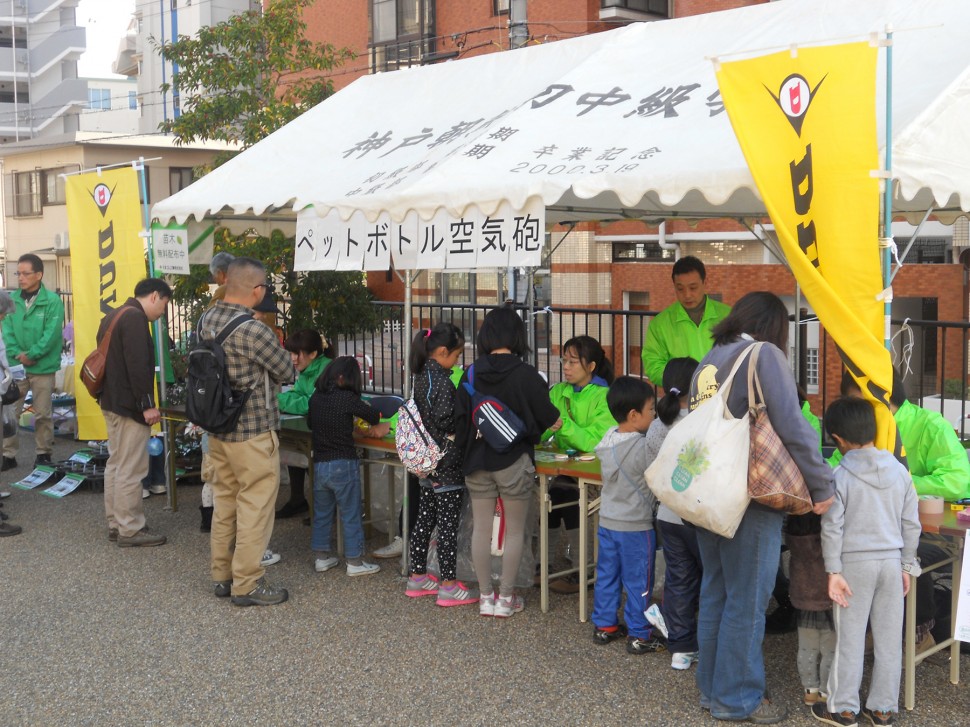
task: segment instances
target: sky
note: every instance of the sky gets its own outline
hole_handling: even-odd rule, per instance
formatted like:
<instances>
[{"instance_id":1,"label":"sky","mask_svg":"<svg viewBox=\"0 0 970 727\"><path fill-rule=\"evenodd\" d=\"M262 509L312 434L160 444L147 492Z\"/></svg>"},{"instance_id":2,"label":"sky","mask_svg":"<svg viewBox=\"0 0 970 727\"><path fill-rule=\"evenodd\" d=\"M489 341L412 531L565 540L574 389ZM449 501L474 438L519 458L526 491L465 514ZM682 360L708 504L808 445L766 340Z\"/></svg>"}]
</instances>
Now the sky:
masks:
<instances>
[{"instance_id":1,"label":"sky","mask_svg":"<svg viewBox=\"0 0 970 727\"><path fill-rule=\"evenodd\" d=\"M76 11L77 24L86 28L86 41L87 49L80 58L78 72L81 77L121 77L111 72L111 66L116 57L119 44L126 31L135 6L135 0L81 0Z\"/></svg>"}]
</instances>

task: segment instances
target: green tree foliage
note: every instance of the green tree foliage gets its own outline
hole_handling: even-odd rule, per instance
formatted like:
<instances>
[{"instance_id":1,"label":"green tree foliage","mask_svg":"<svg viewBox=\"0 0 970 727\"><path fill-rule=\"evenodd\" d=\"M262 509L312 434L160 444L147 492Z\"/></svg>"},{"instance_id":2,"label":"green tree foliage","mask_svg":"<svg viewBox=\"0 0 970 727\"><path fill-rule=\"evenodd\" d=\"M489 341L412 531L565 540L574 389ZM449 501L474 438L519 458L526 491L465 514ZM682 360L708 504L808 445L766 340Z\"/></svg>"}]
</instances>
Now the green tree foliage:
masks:
<instances>
[{"instance_id":1,"label":"green tree foliage","mask_svg":"<svg viewBox=\"0 0 970 727\"><path fill-rule=\"evenodd\" d=\"M164 59L175 64L178 69L171 84L162 84L162 92L179 91L182 113L178 118L162 122L159 130L173 135L183 142L195 140L220 140L239 143L244 148L254 144L332 94L334 84L325 74L354 56L348 48L338 49L331 44L314 42L306 38L306 25L301 12L315 0L277 0L263 11L247 11L214 26L202 27L195 37L181 36L175 41L161 46L153 39L155 47Z\"/></svg>"},{"instance_id":2,"label":"green tree foliage","mask_svg":"<svg viewBox=\"0 0 970 727\"><path fill-rule=\"evenodd\" d=\"M325 74L353 56L350 50L308 40L301 12L315 0L276 0L263 11L245 12L217 25L203 28L193 37L181 36L174 42L155 46L162 57L179 68L171 84L163 84L162 91L180 90L181 116L160 124L160 130L173 135L182 143L198 140L219 140L237 143L243 148L253 145L332 94L333 83ZM276 286L276 296L283 301L287 319L280 322L287 333L303 328L314 328L330 336L374 329L380 322L362 273L334 272L297 273L293 269L294 239L274 230L269 238L248 235L233 237L226 228L217 229L215 250L262 260ZM175 300L190 309L191 320L196 321L209 302L209 272L206 266L192 266L190 276L180 276L175 285Z\"/></svg>"},{"instance_id":3,"label":"green tree foliage","mask_svg":"<svg viewBox=\"0 0 970 727\"><path fill-rule=\"evenodd\" d=\"M287 238L280 230L274 230L269 238L255 235L234 236L225 228L218 228L215 234L214 252L226 251L236 256L247 256L262 261L266 267L268 277L274 284L274 296L283 303L284 318L277 322L287 334L306 327L323 332L328 338L374 329L381 324L381 311L372 304L373 296L363 283L363 273L321 271L293 272L294 247L292 238ZM207 266L193 265L188 276L178 276L174 286L174 300L188 309L191 321L196 321L209 303L209 271Z\"/></svg>"}]
</instances>

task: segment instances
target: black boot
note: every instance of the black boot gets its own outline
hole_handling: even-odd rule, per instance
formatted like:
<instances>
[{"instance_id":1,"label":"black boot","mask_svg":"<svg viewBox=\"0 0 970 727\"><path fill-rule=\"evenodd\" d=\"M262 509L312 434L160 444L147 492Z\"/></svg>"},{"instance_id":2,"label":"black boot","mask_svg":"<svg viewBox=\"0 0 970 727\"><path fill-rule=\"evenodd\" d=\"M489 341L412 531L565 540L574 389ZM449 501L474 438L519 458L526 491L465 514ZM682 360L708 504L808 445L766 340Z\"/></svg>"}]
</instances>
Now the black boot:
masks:
<instances>
[{"instance_id":1,"label":"black boot","mask_svg":"<svg viewBox=\"0 0 970 727\"><path fill-rule=\"evenodd\" d=\"M214 507L210 506L208 507L200 506L201 519L200 532L211 532L211 525Z\"/></svg>"},{"instance_id":2,"label":"black boot","mask_svg":"<svg viewBox=\"0 0 970 727\"><path fill-rule=\"evenodd\" d=\"M305 477L307 470L303 468L288 466L288 472L290 483L290 497L288 502L276 512L275 517L280 519L289 518L308 512L309 506L304 493L304 487Z\"/></svg>"}]
</instances>

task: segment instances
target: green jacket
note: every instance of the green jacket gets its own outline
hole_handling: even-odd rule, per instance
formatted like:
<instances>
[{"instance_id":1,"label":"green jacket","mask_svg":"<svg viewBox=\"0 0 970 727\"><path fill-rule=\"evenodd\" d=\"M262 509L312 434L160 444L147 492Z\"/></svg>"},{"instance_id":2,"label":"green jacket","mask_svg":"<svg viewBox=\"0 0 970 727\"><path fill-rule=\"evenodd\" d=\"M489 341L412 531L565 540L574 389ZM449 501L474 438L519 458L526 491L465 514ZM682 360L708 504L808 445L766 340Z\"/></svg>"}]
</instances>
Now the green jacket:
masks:
<instances>
[{"instance_id":1,"label":"green jacket","mask_svg":"<svg viewBox=\"0 0 970 727\"><path fill-rule=\"evenodd\" d=\"M918 495L935 495L950 501L970 497L970 463L967 452L958 439L952 426L939 413L916 406L907 401L893 415L905 450L908 466ZM842 458L837 449L828 462L836 467Z\"/></svg>"},{"instance_id":2,"label":"green jacket","mask_svg":"<svg viewBox=\"0 0 970 727\"><path fill-rule=\"evenodd\" d=\"M811 411L809 403L806 401L802 403L801 411L803 416L817 433L818 437L818 446L821 451L822 444L822 427L819 418Z\"/></svg>"},{"instance_id":3,"label":"green jacket","mask_svg":"<svg viewBox=\"0 0 970 727\"><path fill-rule=\"evenodd\" d=\"M707 296L704 313L700 325L695 325L680 302L676 302L662 311L650 321L645 336L641 355L644 373L655 386L661 386L664 368L672 358L690 357L700 361L712 348L711 330L728 315L731 307Z\"/></svg>"},{"instance_id":4,"label":"green jacket","mask_svg":"<svg viewBox=\"0 0 970 727\"><path fill-rule=\"evenodd\" d=\"M576 391L574 386L566 382L554 385L549 393L551 402L557 407L564 424L554 435L555 444L560 450L574 449L584 452L593 452L609 428L617 424L608 407L606 398L609 387L603 379L596 377L581 390ZM542 442L554 434L550 430L542 435Z\"/></svg>"},{"instance_id":5,"label":"green jacket","mask_svg":"<svg viewBox=\"0 0 970 727\"><path fill-rule=\"evenodd\" d=\"M15 304L15 311L3 320L2 331L9 363L16 364L16 356L25 352L29 358L35 361L34 365L25 367L27 374L53 374L61 368L61 353L63 346L64 306L59 296L41 284L29 311L26 307L20 289L10 294Z\"/></svg>"},{"instance_id":6,"label":"green jacket","mask_svg":"<svg viewBox=\"0 0 970 727\"><path fill-rule=\"evenodd\" d=\"M331 359L321 355L311 362L298 376L291 390L278 393L278 402L280 411L287 414L306 415L308 411L308 402L314 391L315 382L326 366L330 363Z\"/></svg>"}]
</instances>

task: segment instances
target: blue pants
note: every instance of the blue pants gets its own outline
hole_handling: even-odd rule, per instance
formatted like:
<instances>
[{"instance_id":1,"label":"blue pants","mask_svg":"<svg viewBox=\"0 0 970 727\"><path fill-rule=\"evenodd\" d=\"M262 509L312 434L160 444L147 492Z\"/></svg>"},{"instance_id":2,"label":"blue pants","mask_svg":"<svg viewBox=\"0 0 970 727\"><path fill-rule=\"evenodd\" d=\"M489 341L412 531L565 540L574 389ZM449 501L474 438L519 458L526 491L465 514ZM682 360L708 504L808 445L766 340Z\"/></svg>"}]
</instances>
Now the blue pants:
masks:
<instances>
[{"instance_id":1,"label":"blue pants","mask_svg":"<svg viewBox=\"0 0 970 727\"><path fill-rule=\"evenodd\" d=\"M328 554L332 549L332 527L335 509L339 509L343 529L345 557L350 559L362 557L364 549L364 537L362 519L362 500L359 465L357 458L314 463L314 503L311 542L312 550Z\"/></svg>"},{"instance_id":2,"label":"blue pants","mask_svg":"<svg viewBox=\"0 0 970 727\"><path fill-rule=\"evenodd\" d=\"M654 563L656 548L656 535L653 530L639 531L614 531L600 526L598 530L599 554L597 562L592 621L597 628L607 628L617 625L617 614L623 589L627 596L624 611L624 620L630 636L647 639L651 636L651 630L644 613L651 596L654 578Z\"/></svg>"},{"instance_id":3,"label":"blue pants","mask_svg":"<svg viewBox=\"0 0 970 727\"><path fill-rule=\"evenodd\" d=\"M699 659L696 677L702 705L710 707L712 716L721 719L744 719L758 708L765 694L766 682L762 647L766 611L774 584L780 556L782 513L753 505L748 508L734 537L730 540L698 527L696 533L703 566L698 625Z\"/></svg>"},{"instance_id":4,"label":"blue pants","mask_svg":"<svg viewBox=\"0 0 970 727\"><path fill-rule=\"evenodd\" d=\"M698 651L697 634L697 613L703 568L697 541L697 529L688 525L658 521L656 525L662 538L666 570L661 611L668 630L668 650L672 653L686 653Z\"/></svg>"}]
</instances>

